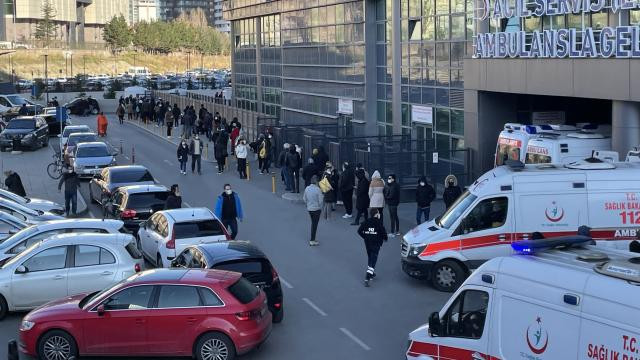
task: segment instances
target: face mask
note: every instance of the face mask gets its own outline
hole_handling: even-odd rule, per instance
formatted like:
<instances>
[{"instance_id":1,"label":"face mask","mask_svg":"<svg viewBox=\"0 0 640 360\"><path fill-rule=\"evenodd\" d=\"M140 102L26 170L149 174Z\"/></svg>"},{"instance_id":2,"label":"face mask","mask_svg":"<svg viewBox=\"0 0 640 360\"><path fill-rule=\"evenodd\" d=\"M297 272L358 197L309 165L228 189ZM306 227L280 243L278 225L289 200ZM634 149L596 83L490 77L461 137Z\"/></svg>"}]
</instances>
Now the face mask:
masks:
<instances>
[{"instance_id":1,"label":"face mask","mask_svg":"<svg viewBox=\"0 0 640 360\"><path fill-rule=\"evenodd\" d=\"M392 179L388 179L389 184L390 183L393 183L395 181Z\"/></svg>"},{"instance_id":2,"label":"face mask","mask_svg":"<svg viewBox=\"0 0 640 360\"><path fill-rule=\"evenodd\" d=\"M231 195L232 194L232 190L230 189L226 190L225 189L225 193L228 195Z\"/></svg>"},{"instance_id":3,"label":"face mask","mask_svg":"<svg viewBox=\"0 0 640 360\"><path fill-rule=\"evenodd\" d=\"M178 196L180 196L180 192L177 188L175 191L175 195Z\"/></svg>"},{"instance_id":4,"label":"face mask","mask_svg":"<svg viewBox=\"0 0 640 360\"><path fill-rule=\"evenodd\" d=\"M269 135L268 138L271 139L272 137L273 136Z\"/></svg>"},{"instance_id":5,"label":"face mask","mask_svg":"<svg viewBox=\"0 0 640 360\"><path fill-rule=\"evenodd\" d=\"M425 186L425 183L424 182L420 182L420 186Z\"/></svg>"}]
</instances>

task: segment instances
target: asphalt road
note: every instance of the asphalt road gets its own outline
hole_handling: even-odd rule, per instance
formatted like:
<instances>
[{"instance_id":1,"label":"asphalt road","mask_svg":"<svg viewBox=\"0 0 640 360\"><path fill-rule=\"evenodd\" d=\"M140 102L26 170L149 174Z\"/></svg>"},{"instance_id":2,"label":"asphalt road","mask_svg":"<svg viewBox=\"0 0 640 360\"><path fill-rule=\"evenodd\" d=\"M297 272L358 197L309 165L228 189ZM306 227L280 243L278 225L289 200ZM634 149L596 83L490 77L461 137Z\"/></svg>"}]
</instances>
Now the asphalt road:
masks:
<instances>
[{"instance_id":1,"label":"asphalt road","mask_svg":"<svg viewBox=\"0 0 640 360\"><path fill-rule=\"evenodd\" d=\"M382 248L376 271L378 275L369 289L362 284L366 267L366 255L362 241L355 232L355 228L339 217L343 214L340 207L329 221L321 220L318 232L319 247L308 247L309 216L302 204L289 202L271 193L270 180L253 172L251 181L239 180L235 172L229 171L221 175L217 174L212 163L203 162L203 175L180 175L174 145L131 124L120 125L110 116L110 123L106 140L118 149L123 139L124 154L119 155L120 164L131 163L131 148L135 144L135 162L146 166L160 183L169 186L175 183L179 184L183 195L183 203L193 207L202 206L212 208L225 183L230 183L241 198L245 214L244 222L240 223L238 239L251 241L258 245L270 258L283 280L285 317L283 323L276 325L269 340L259 349L241 358L249 360L266 359L303 359L308 360L323 359L403 359L408 333L426 321L429 313L440 309L451 294L439 293L425 283L410 278L401 271L399 238L391 239ZM15 337L22 314L13 314L0 323L0 345ZM95 118L73 118L74 124L86 123L95 128ZM90 203L90 212L96 217L102 216L99 208ZM86 183L82 192L89 203Z\"/></svg>"}]
</instances>

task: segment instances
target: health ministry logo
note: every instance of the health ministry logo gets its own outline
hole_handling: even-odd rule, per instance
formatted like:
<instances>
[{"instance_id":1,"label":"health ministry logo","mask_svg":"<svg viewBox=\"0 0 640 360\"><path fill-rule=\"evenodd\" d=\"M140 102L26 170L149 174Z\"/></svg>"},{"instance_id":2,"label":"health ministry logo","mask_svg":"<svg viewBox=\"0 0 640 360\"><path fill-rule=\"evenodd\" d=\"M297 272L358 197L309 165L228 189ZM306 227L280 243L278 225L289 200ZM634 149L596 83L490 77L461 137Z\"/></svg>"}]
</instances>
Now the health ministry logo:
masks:
<instances>
[{"instance_id":1,"label":"health ministry logo","mask_svg":"<svg viewBox=\"0 0 640 360\"><path fill-rule=\"evenodd\" d=\"M528 326L526 334L527 344L530 349L534 354L539 355L545 352L547 348L548 344L548 332L544 328L540 317L538 316L535 323Z\"/></svg>"},{"instance_id":2,"label":"health ministry logo","mask_svg":"<svg viewBox=\"0 0 640 360\"><path fill-rule=\"evenodd\" d=\"M556 202L554 200L551 205L551 207L547 207L545 210L545 215L547 219L551 222L555 223L558 222L563 219L565 213L563 208L558 206Z\"/></svg>"}]
</instances>

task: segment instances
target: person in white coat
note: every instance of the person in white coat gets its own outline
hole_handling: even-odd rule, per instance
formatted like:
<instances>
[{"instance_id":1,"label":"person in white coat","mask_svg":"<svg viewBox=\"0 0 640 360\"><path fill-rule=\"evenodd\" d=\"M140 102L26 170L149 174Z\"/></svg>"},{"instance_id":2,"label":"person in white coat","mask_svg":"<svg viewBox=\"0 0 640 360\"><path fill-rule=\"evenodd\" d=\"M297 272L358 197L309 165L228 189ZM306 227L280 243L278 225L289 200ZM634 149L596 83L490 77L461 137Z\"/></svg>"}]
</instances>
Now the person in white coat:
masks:
<instances>
[{"instance_id":1,"label":"person in white coat","mask_svg":"<svg viewBox=\"0 0 640 360\"><path fill-rule=\"evenodd\" d=\"M376 170L371 177L371 181L369 187L369 193L368 193L370 201L369 204L370 209L377 209L380 215L380 219L383 220L383 212L385 203L384 196L384 190L385 184L381 177L380 173Z\"/></svg>"},{"instance_id":2,"label":"person in white coat","mask_svg":"<svg viewBox=\"0 0 640 360\"><path fill-rule=\"evenodd\" d=\"M241 179L246 179L247 177L246 167L247 167L248 146L244 138L239 138L236 145L235 150L235 154L237 158L237 170Z\"/></svg>"}]
</instances>

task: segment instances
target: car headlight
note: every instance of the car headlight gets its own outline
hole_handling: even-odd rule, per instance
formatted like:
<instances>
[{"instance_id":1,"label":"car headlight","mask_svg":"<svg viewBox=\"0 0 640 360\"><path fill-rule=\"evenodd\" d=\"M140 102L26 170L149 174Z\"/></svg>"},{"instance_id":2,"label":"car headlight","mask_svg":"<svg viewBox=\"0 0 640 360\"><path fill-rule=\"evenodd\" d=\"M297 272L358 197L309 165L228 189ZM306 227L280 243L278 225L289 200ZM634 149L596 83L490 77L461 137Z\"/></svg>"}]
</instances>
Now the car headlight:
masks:
<instances>
[{"instance_id":1,"label":"car headlight","mask_svg":"<svg viewBox=\"0 0 640 360\"><path fill-rule=\"evenodd\" d=\"M425 244L421 244L419 245L411 245L409 249L409 256L417 256L421 254L423 252L427 245Z\"/></svg>"},{"instance_id":2,"label":"car headlight","mask_svg":"<svg viewBox=\"0 0 640 360\"><path fill-rule=\"evenodd\" d=\"M35 323L36 322L25 320L24 319L21 323L19 330L22 331L28 331L32 329L34 327Z\"/></svg>"}]
</instances>

